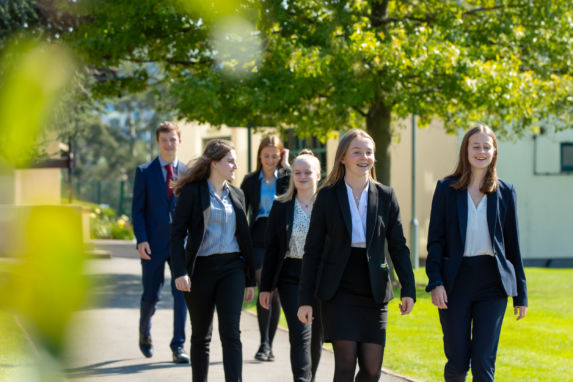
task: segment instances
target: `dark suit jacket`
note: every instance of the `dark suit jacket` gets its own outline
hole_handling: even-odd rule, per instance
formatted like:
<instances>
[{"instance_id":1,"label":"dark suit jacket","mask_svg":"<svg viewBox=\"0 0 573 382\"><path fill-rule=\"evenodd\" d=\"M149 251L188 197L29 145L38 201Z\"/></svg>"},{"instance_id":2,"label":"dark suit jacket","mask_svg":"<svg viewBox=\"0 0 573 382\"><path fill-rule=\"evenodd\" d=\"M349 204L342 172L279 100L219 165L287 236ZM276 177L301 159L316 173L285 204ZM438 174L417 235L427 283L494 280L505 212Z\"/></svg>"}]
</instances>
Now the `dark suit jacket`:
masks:
<instances>
[{"instance_id":1,"label":"dark suit jacket","mask_svg":"<svg viewBox=\"0 0 573 382\"><path fill-rule=\"evenodd\" d=\"M351 250L351 215L345 183L343 179L336 184L320 190L314 205L305 247L300 285L299 305L311 305L315 290L319 300L330 300L338 290ZM394 298L389 275L389 271L384 252L385 243L387 239L389 253L402 286L401 296L415 298L415 283L409 253L404 236L397 201L392 188L370 180L368 195L368 206L366 228L366 247L373 299L379 303L386 302Z\"/></svg>"},{"instance_id":2,"label":"dark suit jacket","mask_svg":"<svg viewBox=\"0 0 573 382\"><path fill-rule=\"evenodd\" d=\"M163 175L159 158L155 159L147 163L138 166L136 170L133 190L132 213L132 217L134 232L138 244L142 242L149 242L152 255L155 253L163 253L167 256L169 248L169 238L172 215L177 201L175 195L169 203L166 184ZM177 175L187 168L180 160L175 175Z\"/></svg>"},{"instance_id":3,"label":"dark suit jacket","mask_svg":"<svg viewBox=\"0 0 573 382\"><path fill-rule=\"evenodd\" d=\"M444 285L448 294L452 292L456 275L463 257L466 237L468 210L467 190L457 191L450 186L455 182L455 178L446 178L438 181L433 198L428 236L426 270L429 278L428 291L439 285ZM508 296L513 296L514 305L521 306L527 306L527 297L526 280L520 252L516 206L516 195L514 187L510 184L499 180L497 190L487 196L487 216L489 231L500 279Z\"/></svg>"},{"instance_id":4,"label":"dark suit jacket","mask_svg":"<svg viewBox=\"0 0 573 382\"><path fill-rule=\"evenodd\" d=\"M270 291L275 289L277 285L286 253L289 249L289 244L292 232L292 227L294 216L295 199L294 198L286 202L275 201L270 213L267 228L266 242L264 262L261 275L261 291Z\"/></svg>"},{"instance_id":5,"label":"dark suit jacket","mask_svg":"<svg viewBox=\"0 0 573 382\"><path fill-rule=\"evenodd\" d=\"M249 216L250 228L251 230L254 225L258 211L260 201L261 181L259 178L260 171L254 171L245 176L240 186L244 193L246 204L246 210ZM279 195L285 192L288 188L290 176L288 171L284 169L279 169L276 184L276 194Z\"/></svg>"},{"instance_id":6,"label":"dark suit jacket","mask_svg":"<svg viewBox=\"0 0 573 382\"><path fill-rule=\"evenodd\" d=\"M193 275L196 258L206 230L205 221L208 221L210 214L210 198L207 180L187 183L181 190L176 208L173 217L170 242L170 252L175 278L187 274L191 277ZM254 286L255 282L251 240L244 207L245 203L242 191L229 184L229 196L235 211L236 223L236 229L235 233L240 250L240 255L245 265L247 286ZM185 247L185 239L187 235L187 241Z\"/></svg>"}]
</instances>

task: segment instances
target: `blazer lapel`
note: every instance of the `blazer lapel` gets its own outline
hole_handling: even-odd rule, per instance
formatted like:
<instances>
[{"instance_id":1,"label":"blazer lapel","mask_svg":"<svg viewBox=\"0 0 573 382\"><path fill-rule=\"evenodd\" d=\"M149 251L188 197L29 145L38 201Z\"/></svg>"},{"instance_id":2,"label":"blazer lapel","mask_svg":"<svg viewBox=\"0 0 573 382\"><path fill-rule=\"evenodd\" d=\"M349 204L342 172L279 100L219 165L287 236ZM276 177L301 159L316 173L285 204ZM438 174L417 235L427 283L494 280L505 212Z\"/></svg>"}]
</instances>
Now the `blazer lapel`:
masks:
<instances>
[{"instance_id":1,"label":"blazer lapel","mask_svg":"<svg viewBox=\"0 0 573 382\"><path fill-rule=\"evenodd\" d=\"M495 226L495 222L497 214L498 198L498 194L499 190L496 191L487 195L487 218L489 231L492 244L494 243Z\"/></svg>"},{"instance_id":2,"label":"blazer lapel","mask_svg":"<svg viewBox=\"0 0 573 382\"><path fill-rule=\"evenodd\" d=\"M166 184L166 180L163 175L163 170L162 172L161 164L158 157L157 157L152 164L153 168L154 175L153 175L156 180L156 185L160 185L161 191L159 192L162 198L169 204L167 189Z\"/></svg>"},{"instance_id":3,"label":"blazer lapel","mask_svg":"<svg viewBox=\"0 0 573 382\"><path fill-rule=\"evenodd\" d=\"M209 189L207 184L207 180L200 183L200 196L201 208L203 212L203 225L204 229L203 236L206 231L207 223L210 217L210 198Z\"/></svg>"},{"instance_id":4,"label":"blazer lapel","mask_svg":"<svg viewBox=\"0 0 573 382\"><path fill-rule=\"evenodd\" d=\"M376 185L371 181L369 181L368 199L367 206L366 234L366 238L367 248L368 248L372 239L375 226L377 213L378 209L378 191Z\"/></svg>"},{"instance_id":5,"label":"blazer lapel","mask_svg":"<svg viewBox=\"0 0 573 382\"><path fill-rule=\"evenodd\" d=\"M466 233L467 229L468 205L468 201L467 190L457 190L456 193L457 204L458 216L458 222L460 231L461 243L462 248L465 248Z\"/></svg>"},{"instance_id":6,"label":"blazer lapel","mask_svg":"<svg viewBox=\"0 0 573 382\"><path fill-rule=\"evenodd\" d=\"M295 199L296 195L285 205L286 209L285 217L286 235L286 242L287 246L289 245L292 232L294 217Z\"/></svg>"},{"instance_id":7,"label":"blazer lapel","mask_svg":"<svg viewBox=\"0 0 573 382\"><path fill-rule=\"evenodd\" d=\"M344 180L341 180L336 187L336 191L339 204L341 212L343 216L343 219L349 234L352 235L352 225L350 207L348 200L348 196Z\"/></svg>"}]
</instances>

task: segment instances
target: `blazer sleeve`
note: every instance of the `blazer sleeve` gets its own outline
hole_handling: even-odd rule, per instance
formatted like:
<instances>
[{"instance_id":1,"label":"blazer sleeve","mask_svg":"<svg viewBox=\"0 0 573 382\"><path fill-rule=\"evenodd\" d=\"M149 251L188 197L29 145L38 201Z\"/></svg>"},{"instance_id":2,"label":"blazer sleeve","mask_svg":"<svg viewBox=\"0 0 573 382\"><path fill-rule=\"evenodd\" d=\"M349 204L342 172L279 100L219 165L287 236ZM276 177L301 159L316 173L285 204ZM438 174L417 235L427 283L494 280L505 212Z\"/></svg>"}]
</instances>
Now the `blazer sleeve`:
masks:
<instances>
[{"instance_id":1,"label":"blazer sleeve","mask_svg":"<svg viewBox=\"0 0 573 382\"><path fill-rule=\"evenodd\" d=\"M445 205L446 194L448 186L441 181L438 181L433 197L431 208L430 220L428 234L427 249L428 253L426 261L426 271L429 281L425 289L428 293L437 286L444 285L442 279L441 268L446 246L446 228Z\"/></svg>"},{"instance_id":2,"label":"blazer sleeve","mask_svg":"<svg viewBox=\"0 0 573 382\"><path fill-rule=\"evenodd\" d=\"M133 189L132 210L132 219L134 232L137 242L137 244L148 241L145 223L145 215L146 187L145 176L139 166L136 170Z\"/></svg>"},{"instance_id":3,"label":"blazer sleeve","mask_svg":"<svg viewBox=\"0 0 573 382\"><path fill-rule=\"evenodd\" d=\"M526 280L520 249L519 236L518 221L516 209L517 203L515 188L511 185L510 189L511 193L511 197L508 204L508 210L503 229L505 250L506 257L512 264L515 270L517 289L517 296L513 297L513 306L527 306L528 302Z\"/></svg>"},{"instance_id":4,"label":"blazer sleeve","mask_svg":"<svg viewBox=\"0 0 573 382\"><path fill-rule=\"evenodd\" d=\"M279 230L284 229L284 224L281 225L281 215L280 211L282 206L279 201L275 201L271 209L267 224L265 243L265 252L263 265L261 273L261 291L267 291L269 292L274 289L273 283L281 256L281 247Z\"/></svg>"},{"instance_id":5,"label":"blazer sleeve","mask_svg":"<svg viewBox=\"0 0 573 382\"><path fill-rule=\"evenodd\" d=\"M199 202L193 200L193 188L192 184L188 184L182 187L173 216L170 237L170 257L173 268L173 275L175 279L188 273L185 263L185 239L187 235L188 227L188 223L192 217L194 202Z\"/></svg>"},{"instance_id":6,"label":"blazer sleeve","mask_svg":"<svg viewBox=\"0 0 573 382\"><path fill-rule=\"evenodd\" d=\"M406 244L406 240L404 236L399 209L398 201L392 189L390 202L388 227L386 235L388 246L388 250L401 285L401 297L410 297L416 299L415 281L410 258L410 252Z\"/></svg>"},{"instance_id":7,"label":"blazer sleeve","mask_svg":"<svg viewBox=\"0 0 573 382\"><path fill-rule=\"evenodd\" d=\"M241 241L243 242L242 253L246 263L246 287L252 287L256 285L255 268L253 256L252 244L250 235L248 231L248 222L246 219L247 214L246 207L246 197L244 191L240 189L233 186L233 188L236 192L240 206L245 217L245 227L247 227L247 231L240 231L244 233L237 233L242 236Z\"/></svg>"},{"instance_id":8,"label":"blazer sleeve","mask_svg":"<svg viewBox=\"0 0 573 382\"><path fill-rule=\"evenodd\" d=\"M326 212L328 207L326 204L326 198L324 193L328 189L323 189L317 196L312 212L309 228L306 239L299 287L299 306L306 305L312 305L318 274L319 266L326 239Z\"/></svg>"}]
</instances>

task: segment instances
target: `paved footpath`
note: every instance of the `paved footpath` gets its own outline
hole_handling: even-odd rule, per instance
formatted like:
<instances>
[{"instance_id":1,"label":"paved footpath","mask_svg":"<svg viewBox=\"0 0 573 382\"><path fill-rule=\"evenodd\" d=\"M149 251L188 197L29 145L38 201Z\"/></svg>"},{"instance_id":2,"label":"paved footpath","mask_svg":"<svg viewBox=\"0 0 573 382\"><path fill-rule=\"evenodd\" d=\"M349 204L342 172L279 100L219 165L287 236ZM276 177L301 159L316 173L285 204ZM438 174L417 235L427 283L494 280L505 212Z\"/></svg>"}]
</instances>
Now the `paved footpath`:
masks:
<instances>
[{"instance_id":1,"label":"paved footpath","mask_svg":"<svg viewBox=\"0 0 573 382\"><path fill-rule=\"evenodd\" d=\"M189 365L177 365L171 362L171 352L169 348L172 318L171 301L167 278L163 293L164 299L160 302L153 320L152 336L156 354L150 359L144 358L138 348L137 322L139 317L140 281L140 265L138 259L114 256L110 259L95 259L89 261L88 271L96 299L76 314L70 334L70 348L75 349L70 356L66 375L70 381L104 381L108 382L163 381L191 381L191 369ZM241 337L243 345L243 380L247 382L271 381L282 382L293 381L290 369L288 333L284 330L278 330L274 343L275 362L261 362L254 360L253 356L258 348L258 333L256 316L244 311L241 318ZM215 318L211 348L209 381L224 381L221 347ZM332 381L334 366L334 358L332 352L324 350L317 375L317 382ZM385 372L380 381L410 381L408 379L392 375ZM185 349L189 351L189 341L187 340Z\"/></svg>"}]
</instances>

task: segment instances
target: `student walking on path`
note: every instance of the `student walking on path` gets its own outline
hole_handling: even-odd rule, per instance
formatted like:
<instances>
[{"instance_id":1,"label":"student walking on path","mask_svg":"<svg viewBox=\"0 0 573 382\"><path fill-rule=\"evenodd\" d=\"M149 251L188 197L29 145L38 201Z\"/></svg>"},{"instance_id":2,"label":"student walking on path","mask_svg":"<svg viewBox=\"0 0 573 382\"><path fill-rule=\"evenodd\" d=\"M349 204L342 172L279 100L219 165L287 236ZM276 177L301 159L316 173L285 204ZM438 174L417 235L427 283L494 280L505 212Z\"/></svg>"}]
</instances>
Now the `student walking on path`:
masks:
<instances>
[{"instance_id":1,"label":"student walking on path","mask_svg":"<svg viewBox=\"0 0 573 382\"><path fill-rule=\"evenodd\" d=\"M322 328L319 320L315 320L311 325L303 323L297 318L298 305L299 281L306 238L320 174L320 161L308 150L304 150L293 160L291 177L287 192L277 197L270 212L267 231L267 242L264 263L262 270L259 298L262 307L268 310L272 291L277 288L289 329L290 353L291 367L294 381L308 382L314 380L322 352ZM317 305L313 304L316 313Z\"/></svg>"},{"instance_id":2,"label":"student walking on path","mask_svg":"<svg viewBox=\"0 0 573 382\"><path fill-rule=\"evenodd\" d=\"M445 381L457 382L465 381L470 364L474 382L494 381L495 363L500 333L508 296L513 297L514 312L519 320L525 317L527 310L527 295L526 280L520 250L516 206L516 195L514 186L499 179L496 174L497 150L496 136L488 126L478 125L467 132L462 140L457 167L453 174L439 181L436 187L432 204L428 236L426 270L429 280L426 290L431 292L432 303L439 308L439 315L443 333L444 349L447 360L444 371Z\"/></svg>"},{"instance_id":3,"label":"student walking on path","mask_svg":"<svg viewBox=\"0 0 573 382\"><path fill-rule=\"evenodd\" d=\"M314 311L312 305L315 292L320 302L325 341L332 342L335 358L334 382L355 381L356 361L359 366L356 381L379 381L384 352L388 311L388 303L393 296L392 286L384 250L386 242L401 285L401 299L400 310L403 315L411 313L415 299L415 284L409 253L403 233L398 204L393 190L375 181L374 166L374 141L366 132L357 129L347 132L341 139L336 153L334 166L314 203L304 254L300 287L298 316L303 323L312 323Z\"/></svg>"},{"instance_id":4,"label":"student walking on path","mask_svg":"<svg viewBox=\"0 0 573 382\"><path fill-rule=\"evenodd\" d=\"M191 343L191 359L193 382L207 382L209 363L209 350L214 312L216 307L219 324L219 332L223 349L223 362L226 382L242 381L242 346L240 338L240 318L243 300L248 301L253 299L255 281L251 241L244 206L244 197L241 190L229 184L234 178L237 167L235 150L231 142L217 139L208 143L202 155L174 185L174 193L180 197L173 219L171 235L171 256L173 261L175 282L178 289L182 291L190 314L192 330Z\"/></svg>"}]
</instances>

